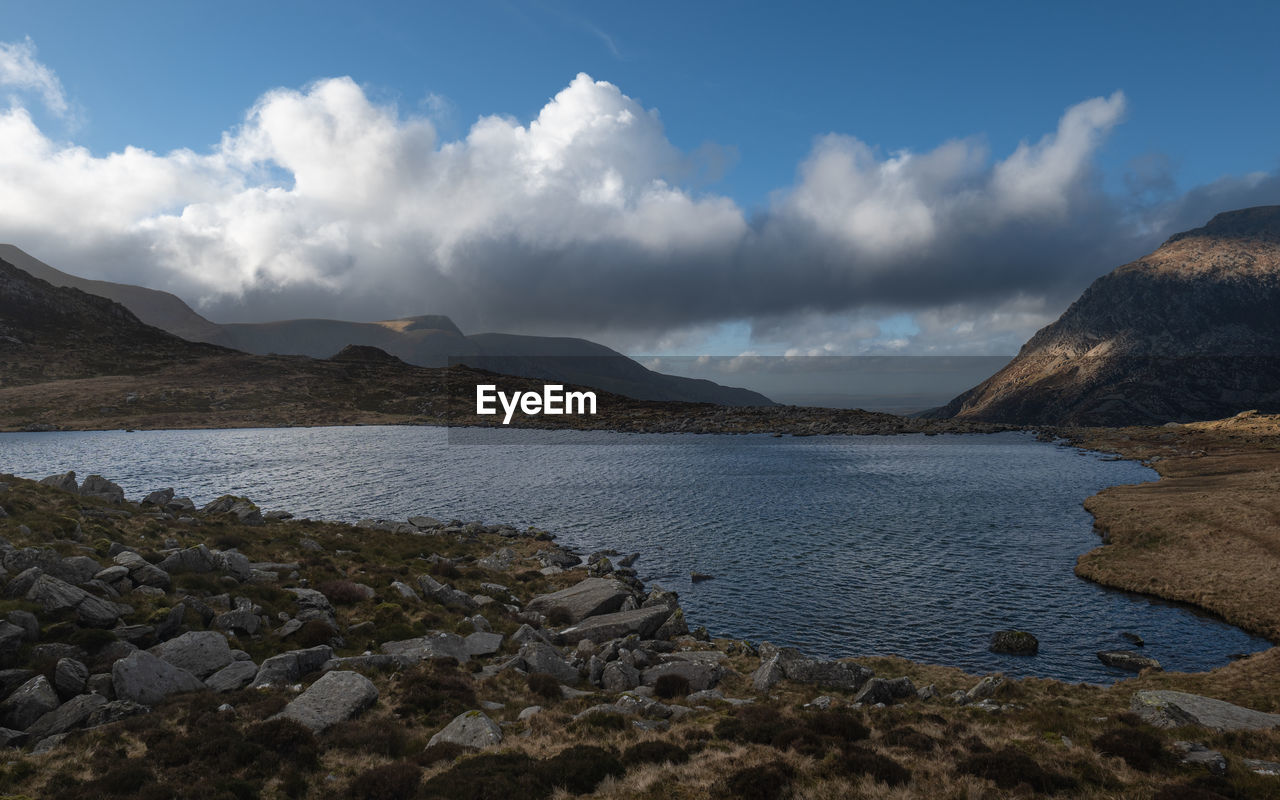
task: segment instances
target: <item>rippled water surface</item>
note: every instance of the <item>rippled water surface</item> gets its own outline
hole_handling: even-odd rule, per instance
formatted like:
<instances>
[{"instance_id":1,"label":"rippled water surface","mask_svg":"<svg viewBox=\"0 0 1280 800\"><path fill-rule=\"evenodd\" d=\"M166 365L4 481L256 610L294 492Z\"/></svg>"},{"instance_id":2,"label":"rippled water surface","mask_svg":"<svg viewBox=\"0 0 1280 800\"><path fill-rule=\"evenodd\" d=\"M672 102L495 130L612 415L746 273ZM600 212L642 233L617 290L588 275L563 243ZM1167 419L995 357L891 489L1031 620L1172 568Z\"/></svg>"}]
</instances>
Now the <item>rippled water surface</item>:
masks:
<instances>
[{"instance_id":1,"label":"rippled water surface","mask_svg":"<svg viewBox=\"0 0 1280 800\"><path fill-rule=\"evenodd\" d=\"M636 566L643 580L678 590L692 625L706 625L714 634L789 644L823 656L894 654L928 662L1100 683L1124 675L1099 664L1095 650L1128 648L1120 632L1137 632L1167 669L1202 670L1226 663L1230 654L1264 649L1267 642L1190 610L1100 588L1072 575L1076 556L1099 544L1081 500L1109 485L1155 480L1153 470L1038 442L1028 435L774 438L770 436L643 435L389 427L345 428L11 434L0 436L0 470L35 478L67 470L98 472L120 483L132 499L168 485L202 503L228 492L301 515L351 521L370 516L399 519L415 514L543 527L583 552L606 548L643 553ZM1008 627L1031 630L1042 642L1035 658L994 655L985 650L990 632ZM691 585L690 570L713 574L714 580Z\"/></svg>"}]
</instances>

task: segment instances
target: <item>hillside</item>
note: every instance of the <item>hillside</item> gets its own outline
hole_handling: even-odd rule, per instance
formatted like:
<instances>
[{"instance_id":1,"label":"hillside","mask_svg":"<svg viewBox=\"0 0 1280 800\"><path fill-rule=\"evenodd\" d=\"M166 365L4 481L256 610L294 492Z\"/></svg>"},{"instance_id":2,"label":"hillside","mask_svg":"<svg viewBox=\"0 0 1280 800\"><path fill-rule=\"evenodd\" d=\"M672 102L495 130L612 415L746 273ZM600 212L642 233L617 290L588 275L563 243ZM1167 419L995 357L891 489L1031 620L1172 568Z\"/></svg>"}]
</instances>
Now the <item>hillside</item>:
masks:
<instances>
[{"instance_id":1,"label":"hillside","mask_svg":"<svg viewBox=\"0 0 1280 800\"><path fill-rule=\"evenodd\" d=\"M84 279L55 269L10 244L0 244L0 258L55 286L73 288L118 302L147 324L192 341L209 343L258 355L303 355L319 359L328 358L349 345L376 347L414 366L437 367L460 364L517 376L580 384L642 400L710 403L737 406L769 406L774 402L757 392L651 371L619 352L585 339L490 333L467 336L445 315L426 315L368 323L323 319L298 319L259 323L214 323L194 311L176 295L133 285Z\"/></svg>"},{"instance_id":2,"label":"hillside","mask_svg":"<svg viewBox=\"0 0 1280 800\"><path fill-rule=\"evenodd\" d=\"M1203 227L1175 235L1153 253L1099 278L1052 324L1038 332L1005 368L935 412L935 416L1025 424L1084 425L1156 424L1222 418L1245 410L1280 411L1280 205L1220 213Z\"/></svg>"}]
</instances>

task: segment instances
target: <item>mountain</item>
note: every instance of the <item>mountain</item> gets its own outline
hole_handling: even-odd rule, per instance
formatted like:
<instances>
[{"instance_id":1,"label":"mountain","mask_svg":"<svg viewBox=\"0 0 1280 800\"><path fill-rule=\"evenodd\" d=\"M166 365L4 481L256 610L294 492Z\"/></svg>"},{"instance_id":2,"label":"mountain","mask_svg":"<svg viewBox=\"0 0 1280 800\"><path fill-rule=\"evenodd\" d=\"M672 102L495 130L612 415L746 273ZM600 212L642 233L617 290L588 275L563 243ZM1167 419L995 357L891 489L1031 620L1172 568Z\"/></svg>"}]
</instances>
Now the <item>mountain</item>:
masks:
<instances>
[{"instance_id":1,"label":"mountain","mask_svg":"<svg viewBox=\"0 0 1280 800\"><path fill-rule=\"evenodd\" d=\"M253 354L304 355L321 359L330 357L349 345L375 347L414 366L437 367L459 364L521 377L558 381L596 388L642 400L701 402L737 406L767 406L775 403L763 395L746 389L722 386L711 381L661 374L648 369L619 352L585 339L525 336L495 333L466 336L446 315L427 315L369 323L319 319L298 319L273 322L217 324L203 317L173 294L132 285L84 279L53 268L12 245L0 244L0 258L55 286L73 288L116 301L133 312L140 321L192 341L209 343Z\"/></svg>"},{"instance_id":2,"label":"mountain","mask_svg":"<svg viewBox=\"0 0 1280 800\"><path fill-rule=\"evenodd\" d=\"M1172 236L1159 249L1096 280L1055 322L1036 333L1006 367L930 416L1024 424L1103 425L1154 424L1223 418L1245 410L1280 411L1280 206L1265 206L1217 214L1206 226Z\"/></svg>"}]
</instances>

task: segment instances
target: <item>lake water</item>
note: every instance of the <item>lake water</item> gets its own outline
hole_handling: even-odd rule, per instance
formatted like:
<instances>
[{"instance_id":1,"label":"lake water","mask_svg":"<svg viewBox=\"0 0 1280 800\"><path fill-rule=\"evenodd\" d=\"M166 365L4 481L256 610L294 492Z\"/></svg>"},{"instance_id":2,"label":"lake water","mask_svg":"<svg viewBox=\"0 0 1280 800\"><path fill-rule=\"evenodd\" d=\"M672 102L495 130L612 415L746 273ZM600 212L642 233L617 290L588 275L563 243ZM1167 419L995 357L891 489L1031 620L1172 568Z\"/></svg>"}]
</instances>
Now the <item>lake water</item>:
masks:
<instances>
[{"instance_id":1,"label":"lake water","mask_svg":"<svg viewBox=\"0 0 1280 800\"><path fill-rule=\"evenodd\" d=\"M606 548L643 553L635 566L644 582L678 590L691 625L704 625L715 635L773 641L827 657L890 654L969 669L1104 683L1126 675L1097 662L1095 650L1130 648L1120 632L1139 633L1166 669L1205 670L1228 662L1230 654L1266 649L1268 642L1188 609L1098 587L1073 575L1075 558L1100 543L1081 501L1106 486L1155 480L1155 472L1138 464L1038 442L1027 433L978 436L808 437L669 435L393 427L13 434L0 435L0 470L34 478L73 469L81 475L97 472L121 484L132 499L166 485L202 504L224 493L247 495L265 509L286 509L300 516L353 521L367 516L402 520L413 514L545 528L584 553ZM1002 628L1029 629L1041 639L1040 655L1029 659L986 652L989 633ZM710 582L690 583L691 570L712 574Z\"/></svg>"}]
</instances>

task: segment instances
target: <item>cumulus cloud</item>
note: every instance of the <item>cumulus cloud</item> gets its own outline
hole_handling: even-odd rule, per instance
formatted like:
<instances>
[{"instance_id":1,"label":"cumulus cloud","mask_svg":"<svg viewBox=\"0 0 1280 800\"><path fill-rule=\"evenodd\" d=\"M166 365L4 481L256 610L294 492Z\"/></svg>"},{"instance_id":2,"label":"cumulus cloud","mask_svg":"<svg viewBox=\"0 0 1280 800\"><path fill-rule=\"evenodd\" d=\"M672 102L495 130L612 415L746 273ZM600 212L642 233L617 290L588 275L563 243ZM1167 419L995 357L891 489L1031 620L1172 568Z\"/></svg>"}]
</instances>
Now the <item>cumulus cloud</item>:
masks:
<instances>
[{"instance_id":1,"label":"cumulus cloud","mask_svg":"<svg viewBox=\"0 0 1280 800\"><path fill-rule=\"evenodd\" d=\"M48 137L19 102L0 115L0 237L69 272L174 290L217 321L267 320L300 315L374 319L421 313L449 313L464 328L600 336L617 345L680 341L730 319L753 324L762 340L790 335L796 348L856 348L870 321L904 309L918 315L912 345L1016 341L1060 308L1094 276L1151 248L1170 225L1209 203L1274 191L1275 176L1257 176L1152 210L1137 225L1101 188L1093 163L1098 146L1125 113L1122 93L1090 99L1066 110L1055 130L995 160L979 138L949 141L928 152L883 152L853 137L834 134L818 138L791 186L776 191L767 210L751 219L730 198L690 189L690 177L716 168L703 152L683 153L667 139L660 116L609 83L579 74L527 123L505 116L483 116L457 140L443 140L431 120L376 102L351 78L324 79L304 88L270 90L207 152L181 150L160 154L134 148L102 156ZM26 42L0 48L0 80L38 92L51 108L67 106L59 83Z\"/></svg>"},{"instance_id":2,"label":"cumulus cloud","mask_svg":"<svg viewBox=\"0 0 1280 800\"><path fill-rule=\"evenodd\" d=\"M61 116L69 114L69 106L60 82L55 73L36 59L36 47L29 37L23 41L10 43L0 42L0 86L19 91L36 93L51 112Z\"/></svg>"}]
</instances>

